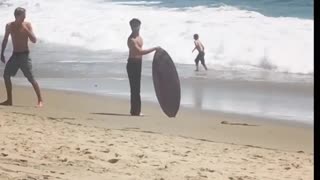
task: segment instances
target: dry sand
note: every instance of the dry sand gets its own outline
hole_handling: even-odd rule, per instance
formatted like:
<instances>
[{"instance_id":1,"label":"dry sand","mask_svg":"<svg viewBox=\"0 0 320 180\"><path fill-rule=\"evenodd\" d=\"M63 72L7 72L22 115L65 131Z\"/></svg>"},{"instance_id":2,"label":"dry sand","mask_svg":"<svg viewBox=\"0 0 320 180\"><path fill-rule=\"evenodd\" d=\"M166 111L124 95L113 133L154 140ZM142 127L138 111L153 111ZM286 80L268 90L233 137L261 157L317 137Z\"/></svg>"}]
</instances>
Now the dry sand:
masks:
<instances>
[{"instance_id":1,"label":"dry sand","mask_svg":"<svg viewBox=\"0 0 320 180\"><path fill-rule=\"evenodd\" d=\"M29 87L14 87L14 106L10 107L0 106L0 180L23 179L67 179L82 180L129 179L166 180L195 179L248 180L255 179L259 180L268 179L299 179L310 180L314 178L313 143L313 129L309 127L279 123L242 116L210 112L200 112L182 107L176 119L167 118L157 104L143 103L143 112L146 117L128 117L129 102L125 100L71 92L62 91L44 90L45 107L40 109L34 107L36 101L34 91ZM4 86L0 85L2 101L5 96Z\"/></svg>"}]
</instances>

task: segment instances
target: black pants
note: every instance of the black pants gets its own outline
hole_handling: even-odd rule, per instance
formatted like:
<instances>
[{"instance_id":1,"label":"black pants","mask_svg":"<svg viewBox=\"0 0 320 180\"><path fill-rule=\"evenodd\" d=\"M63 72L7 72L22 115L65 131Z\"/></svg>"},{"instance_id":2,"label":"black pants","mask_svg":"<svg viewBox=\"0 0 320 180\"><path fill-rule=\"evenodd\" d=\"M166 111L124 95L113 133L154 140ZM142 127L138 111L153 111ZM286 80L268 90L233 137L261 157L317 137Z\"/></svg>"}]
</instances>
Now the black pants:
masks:
<instances>
[{"instance_id":1,"label":"black pants","mask_svg":"<svg viewBox=\"0 0 320 180\"><path fill-rule=\"evenodd\" d=\"M130 111L131 115L140 115L141 109L141 99L140 95L141 77L141 71L142 63L141 59L128 59L127 67L127 71L130 85L131 99L131 109Z\"/></svg>"},{"instance_id":2,"label":"black pants","mask_svg":"<svg viewBox=\"0 0 320 180\"><path fill-rule=\"evenodd\" d=\"M199 53L196 58L195 61L195 62L197 66L200 60L201 62L202 63L200 64L205 65L205 58L204 60L205 53L203 52L199 52Z\"/></svg>"}]
</instances>

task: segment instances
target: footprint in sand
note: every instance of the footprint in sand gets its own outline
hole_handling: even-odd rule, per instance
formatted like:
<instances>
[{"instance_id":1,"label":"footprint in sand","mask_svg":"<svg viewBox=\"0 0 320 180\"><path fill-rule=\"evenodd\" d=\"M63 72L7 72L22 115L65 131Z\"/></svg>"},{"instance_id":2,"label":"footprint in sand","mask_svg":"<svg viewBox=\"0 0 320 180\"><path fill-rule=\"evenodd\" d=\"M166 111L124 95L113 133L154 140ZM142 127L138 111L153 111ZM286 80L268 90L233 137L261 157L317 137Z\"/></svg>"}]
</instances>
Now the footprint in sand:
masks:
<instances>
[{"instance_id":1,"label":"footprint in sand","mask_svg":"<svg viewBox=\"0 0 320 180\"><path fill-rule=\"evenodd\" d=\"M115 157L119 157L120 155L121 154L115 153Z\"/></svg>"},{"instance_id":2,"label":"footprint in sand","mask_svg":"<svg viewBox=\"0 0 320 180\"><path fill-rule=\"evenodd\" d=\"M244 123L232 123L231 121L231 123L227 121L222 121L221 124L228 125L232 125L245 126L258 126L256 125Z\"/></svg>"},{"instance_id":3,"label":"footprint in sand","mask_svg":"<svg viewBox=\"0 0 320 180\"><path fill-rule=\"evenodd\" d=\"M208 172L212 173L216 171L208 168L200 168L200 171L204 172Z\"/></svg>"},{"instance_id":4,"label":"footprint in sand","mask_svg":"<svg viewBox=\"0 0 320 180\"><path fill-rule=\"evenodd\" d=\"M117 163L120 159L109 159L108 162L113 164Z\"/></svg>"},{"instance_id":5,"label":"footprint in sand","mask_svg":"<svg viewBox=\"0 0 320 180\"><path fill-rule=\"evenodd\" d=\"M70 147L66 146L61 146L56 149L58 150L62 150L60 151L72 149Z\"/></svg>"},{"instance_id":6,"label":"footprint in sand","mask_svg":"<svg viewBox=\"0 0 320 180\"><path fill-rule=\"evenodd\" d=\"M230 180L242 180L253 179L248 176L242 176L240 177L229 177Z\"/></svg>"},{"instance_id":7,"label":"footprint in sand","mask_svg":"<svg viewBox=\"0 0 320 180\"><path fill-rule=\"evenodd\" d=\"M263 156L259 155L253 155L254 158L252 159L263 158Z\"/></svg>"},{"instance_id":8,"label":"footprint in sand","mask_svg":"<svg viewBox=\"0 0 320 180\"><path fill-rule=\"evenodd\" d=\"M209 178L207 176L199 172L198 171L198 175L202 178Z\"/></svg>"},{"instance_id":9,"label":"footprint in sand","mask_svg":"<svg viewBox=\"0 0 320 180\"><path fill-rule=\"evenodd\" d=\"M95 156L90 155L88 158L92 160L99 159L97 158L99 157Z\"/></svg>"},{"instance_id":10,"label":"footprint in sand","mask_svg":"<svg viewBox=\"0 0 320 180\"><path fill-rule=\"evenodd\" d=\"M92 152L91 152L87 149L85 149L81 152L84 154L92 154Z\"/></svg>"},{"instance_id":11,"label":"footprint in sand","mask_svg":"<svg viewBox=\"0 0 320 180\"><path fill-rule=\"evenodd\" d=\"M143 154L137 154L136 157L140 158L140 159L144 157L147 157Z\"/></svg>"},{"instance_id":12,"label":"footprint in sand","mask_svg":"<svg viewBox=\"0 0 320 180\"><path fill-rule=\"evenodd\" d=\"M163 170L168 169L168 166L166 165L163 167L157 168L157 170Z\"/></svg>"},{"instance_id":13,"label":"footprint in sand","mask_svg":"<svg viewBox=\"0 0 320 180\"><path fill-rule=\"evenodd\" d=\"M302 167L298 164L292 163L291 165L297 169Z\"/></svg>"},{"instance_id":14,"label":"footprint in sand","mask_svg":"<svg viewBox=\"0 0 320 180\"><path fill-rule=\"evenodd\" d=\"M86 142L93 143L95 144L96 142L93 140L89 140Z\"/></svg>"},{"instance_id":15,"label":"footprint in sand","mask_svg":"<svg viewBox=\"0 0 320 180\"><path fill-rule=\"evenodd\" d=\"M108 149L100 151L104 153L109 153L111 151Z\"/></svg>"},{"instance_id":16,"label":"footprint in sand","mask_svg":"<svg viewBox=\"0 0 320 180\"><path fill-rule=\"evenodd\" d=\"M66 158L59 160L62 162L67 162L69 160Z\"/></svg>"},{"instance_id":17,"label":"footprint in sand","mask_svg":"<svg viewBox=\"0 0 320 180\"><path fill-rule=\"evenodd\" d=\"M47 119L57 121L62 121L58 119L60 118L48 117L47 118Z\"/></svg>"},{"instance_id":18,"label":"footprint in sand","mask_svg":"<svg viewBox=\"0 0 320 180\"><path fill-rule=\"evenodd\" d=\"M22 159L18 160L23 163L27 163L29 161Z\"/></svg>"},{"instance_id":19,"label":"footprint in sand","mask_svg":"<svg viewBox=\"0 0 320 180\"><path fill-rule=\"evenodd\" d=\"M171 161L173 162L168 162L171 164L180 164L176 161Z\"/></svg>"}]
</instances>

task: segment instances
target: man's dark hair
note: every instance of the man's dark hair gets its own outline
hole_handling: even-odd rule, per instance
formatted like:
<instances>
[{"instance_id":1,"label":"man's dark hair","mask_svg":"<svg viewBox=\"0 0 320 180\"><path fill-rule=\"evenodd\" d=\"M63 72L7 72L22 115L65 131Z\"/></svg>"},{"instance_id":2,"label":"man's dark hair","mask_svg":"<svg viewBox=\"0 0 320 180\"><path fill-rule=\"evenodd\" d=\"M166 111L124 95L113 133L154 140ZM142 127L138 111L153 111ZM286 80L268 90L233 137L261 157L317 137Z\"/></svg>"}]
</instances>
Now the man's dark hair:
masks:
<instances>
[{"instance_id":1,"label":"man's dark hair","mask_svg":"<svg viewBox=\"0 0 320 180\"><path fill-rule=\"evenodd\" d=\"M17 17L21 15L25 14L26 10L23 8L19 7L17 8L16 8L14 12L14 16Z\"/></svg>"},{"instance_id":2,"label":"man's dark hair","mask_svg":"<svg viewBox=\"0 0 320 180\"><path fill-rule=\"evenodd\" d=\"M131 27L136 27L141 25L141 21L138 19L137 18L133 18L132 21L131 19L129 23Z\"/></svg>"},{"instance_id":3,"label":"man's dark hair","mask_svg":"<svg viewBox=\"0 0 320 180\"><path fill-rule=\"evenodd\" d=\"M198 40L199 39L199 35L198 34L194 34L194 36L193 36L195 40Z\"/></svg>"}]
</instances>

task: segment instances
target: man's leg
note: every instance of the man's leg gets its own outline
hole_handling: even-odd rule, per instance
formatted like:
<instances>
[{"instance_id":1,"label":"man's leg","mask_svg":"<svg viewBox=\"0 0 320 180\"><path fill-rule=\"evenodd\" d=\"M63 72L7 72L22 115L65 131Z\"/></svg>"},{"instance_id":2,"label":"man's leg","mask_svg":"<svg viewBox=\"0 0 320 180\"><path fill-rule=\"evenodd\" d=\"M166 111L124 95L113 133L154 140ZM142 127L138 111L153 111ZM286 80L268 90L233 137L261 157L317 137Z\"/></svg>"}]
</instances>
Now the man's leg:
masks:
<instances>
[{"instance_id":1,"label":"man's leg","mask_svg":"<svg viewBox=\"0 0 320 180\"><path fill-rule=\"evenodd\" d=\"M130 85L131 99L131 109L130 111L131 115L140 115L141 107L140 87L141 77L141 63L133 62L128 62L127 67L127 71Z\"/></svg>"},{"instance_id":2,"label":"man's leg","mask_svg":"<svg viewBox=\"0 0 320 180\"><path fill-rule=\"evenodd\" d=\"M12 89L11 76L14 76L17 72L19 67L14 58L14 56L11 56L11 57L7 63L4 71L4 75L3 75L6 88L7 96L7 100L1 103L0 104L1 105L11 106L13 104L12 95Z\"/></svg>"},{"instance_id":3,"label":"man's leg","mask_svg":"<svg viewBox=\"0 0 320 180\"><path fill-rule=\"evenodd\" d=\"M134 88L133 90L135 99L134 97L134 115L135 115L139 116L141 112L141 98L140 94L141 84L141 61L139 64L138 62L135 68L134 84Z\"/></svg>"},{"instance_id":4,"label":"man's leg","mask_svg":"<svg viewBox=\"0 0 320 180\"><path fill-rule=\"evenodd\" d=\"M37 96L38 102L37 106L40 107L44 106L43 105L43 102L41 94L40 88L36 80L32 79L33 80L29 79L28 80L32 85L35 91Z\"/></svg>"},{"instance_id":5,"label":"man's leg","mask_svg":"<svg viewBox=\"0 0 320 180\"><path fill-rule=\"evenodd\" d=\"M12 106L12 86L11 79L10 75L4 75L4 79L6 88L7 96L7 100L1 103L0 104L1 105Z\"/></svg>"},{"instance_id":6,"label":"man's leg","mask_svg":"<svg viewBox=\"0 0 320 180\"><path fill-rule=\"evenodd\" d=\"M201 61L201 62L203 66L205 69L206 70L208 70L205 63L204 59L202 60Z\"/></svg>"},{"instance_id":7,"label":"man's leg","mask_svg":"<svg viewBox=\"0 0 320 180\"><path fill-rule=\"evenodd\" d=\"M32 68L31 59L30 59L27 57L26 59L21 59L21 61L23 60L23 63L21 63L21 69L24 75L32 85L34 89L37 96L38 101L37 105L38 107L42 107L43 106L43 102L41 94L40 88L32 73Z\"/></svg>"},{"instance_id":8,"label":"man's leg","mask_svg":"<svg viewBox=\"0 0 320 180\"><path fill-rule=\"evenodd\" d=\"M206 63L205 65L204 53L201 53L201 55L200 59L201 63L205 69L206 70L207 70Z\"/></svg>"},{"instance_id":9,"label":"man's leg","mask_svg":"<svg viewBox=\"0 0 320 180\"><path fill-rule=\"evenodd\" d=\"M199 61L199 55L198 55L195 60L196 68L195 72L196 71L199 71L199 65L198 67Z\"/></svg>"},{"instance_id":10,"label":"man's leg","mask_svg":"<svg viewBox=\"0 0 320 180\"><path fill-rule=\"evenodd\" d=\"M127 72L129 81L130 89L130 113L132 116L133 112L134 103L133 99L134 100L133 88L134 84L133 77L133 66L132 68L133 64L130 62L128 62L127 65Z\"/></svg>"}]
</instances>

